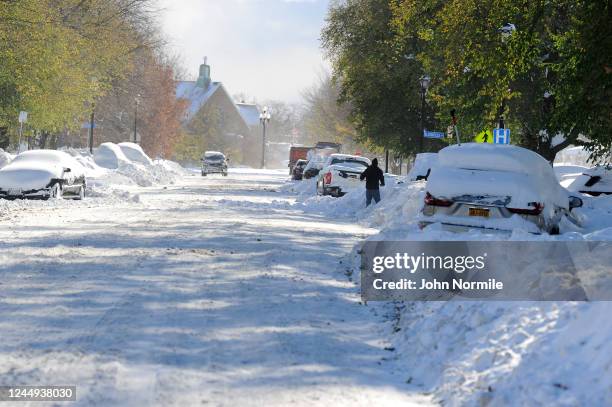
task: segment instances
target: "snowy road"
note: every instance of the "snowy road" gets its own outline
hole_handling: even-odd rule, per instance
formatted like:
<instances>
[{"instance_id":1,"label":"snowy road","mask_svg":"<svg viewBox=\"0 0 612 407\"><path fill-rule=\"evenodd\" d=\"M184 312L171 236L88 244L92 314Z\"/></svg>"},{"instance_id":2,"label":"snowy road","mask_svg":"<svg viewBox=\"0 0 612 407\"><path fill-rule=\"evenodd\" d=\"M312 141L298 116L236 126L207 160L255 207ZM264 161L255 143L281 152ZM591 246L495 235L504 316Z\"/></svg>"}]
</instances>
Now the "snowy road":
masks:
<instances>
[{"instance_id":1,"label":"snowy road","mask_svg":"<svg viewBox=\"0 0 612 407\"><path fill-rule=\"evenodd\" d=\"M430 405L430 398L412 392L384 340L386 326L372 308L360 305L355 286L343 275L351 248L357 241L375 231L296 210L277 203L293 199L275 191L285 179L284 173L235 173L226 178L190 176L173 186L130 190L141 202L96 199L52 205L39 202L0 219L0 384L45 385L77 385L78 405L368 405Z\"/></svg>"}]
</instances>

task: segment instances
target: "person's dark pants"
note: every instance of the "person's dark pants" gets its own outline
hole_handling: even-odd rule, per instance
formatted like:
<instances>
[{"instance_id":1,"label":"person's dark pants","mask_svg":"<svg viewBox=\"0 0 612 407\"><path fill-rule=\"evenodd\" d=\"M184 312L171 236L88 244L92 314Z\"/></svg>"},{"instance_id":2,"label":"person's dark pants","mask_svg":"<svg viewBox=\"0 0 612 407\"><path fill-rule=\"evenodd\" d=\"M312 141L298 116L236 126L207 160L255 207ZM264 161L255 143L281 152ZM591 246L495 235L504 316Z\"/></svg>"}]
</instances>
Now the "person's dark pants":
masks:
<instances>
[{"instance_id":1,"label":"person's dark pants","mask_svg":"<svg viewBox=\"0 0 612 407\"><path fill-rule=\"evenodd\" d=\"M369 206L373 198L376 203L380 202L381 198L380 197L380 193L379 189L366 189L366 206Z\"/></svg>"}]
</instances>

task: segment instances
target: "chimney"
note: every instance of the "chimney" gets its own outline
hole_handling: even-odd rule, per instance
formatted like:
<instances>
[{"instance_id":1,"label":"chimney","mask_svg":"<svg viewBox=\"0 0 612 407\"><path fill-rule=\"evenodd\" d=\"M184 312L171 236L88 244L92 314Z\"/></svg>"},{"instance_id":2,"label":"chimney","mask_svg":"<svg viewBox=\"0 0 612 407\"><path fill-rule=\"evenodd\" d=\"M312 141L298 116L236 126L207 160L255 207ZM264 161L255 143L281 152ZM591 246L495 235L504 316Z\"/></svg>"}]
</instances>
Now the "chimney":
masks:
<instances>
[{"instance_id":1,"label":"chimney","mask_svg":"<svg viewBox=\"0 0 612 407\"><path fill-rule=\"evenodd\" d=\"M207 63L207 57L204 57L204 62L200 67L199 72L199 76L197 80L196 85L197 86L204 89L208 89L211 83L210 71L210 67Z\"/></svg>"}]
</instances>

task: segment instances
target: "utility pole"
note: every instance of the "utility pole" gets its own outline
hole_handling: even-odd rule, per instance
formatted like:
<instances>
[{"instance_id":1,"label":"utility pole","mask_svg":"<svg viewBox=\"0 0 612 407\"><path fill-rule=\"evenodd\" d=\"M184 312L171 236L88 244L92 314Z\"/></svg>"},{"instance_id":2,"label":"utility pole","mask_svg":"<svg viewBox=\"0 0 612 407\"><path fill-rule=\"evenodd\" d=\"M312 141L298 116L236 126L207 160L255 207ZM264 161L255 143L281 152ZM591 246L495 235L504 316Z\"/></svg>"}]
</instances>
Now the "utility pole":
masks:
<instances>
[{"instance_id":1,"label":"utility pole","mask_svg":"<svg viewBox=\"0 0 612 407\"><path fill-rule=\"evenodd\" d=\"M133 141L135 143L137 143L137 128L138 112L138 108L140 101L140 95L139 93L135 99L135 113L134 122Z\"/></svg>"},{"instance_id":2,"label":"utility pole","mask_svg":"<svg viewBox=\"0 0 612 407\"><path fill-rule=\"evenodd\" d=\"M94 129L95 109L95 104L92 104L92 108L90 117L89 136L89 150L92 155L93 153L93 133Z\"/></svg>"}]
</instances>

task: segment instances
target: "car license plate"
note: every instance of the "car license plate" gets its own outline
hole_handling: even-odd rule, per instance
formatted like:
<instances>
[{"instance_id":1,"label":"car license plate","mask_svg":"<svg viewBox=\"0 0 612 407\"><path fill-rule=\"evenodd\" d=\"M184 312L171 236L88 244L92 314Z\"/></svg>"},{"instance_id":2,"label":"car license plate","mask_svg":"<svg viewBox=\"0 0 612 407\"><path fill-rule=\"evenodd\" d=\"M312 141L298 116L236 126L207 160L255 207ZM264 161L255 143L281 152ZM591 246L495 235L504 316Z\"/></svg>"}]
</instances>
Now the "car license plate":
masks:
<instances>
[{"instance_id":1,"label":"car license plate","mask_svg":"<svg viewBox=\"0 0 612 407\"><path fill-rule=\"evenodd\" d=\"M469 216L486 217L487 219L490 215L490 210L485 208L475 208L471 207L470 209L469 207Z\"/></svg>"},{"instance_id":2,"label":"car license plate","mask_svg":"<svg viewBox=\"0 0 612 407\"><path fill-rule=\"evenodd\" d=\"M8 189L8 195L13 196L20 196L22 192L21 189Z\"/></svg>"}]
</instances>

